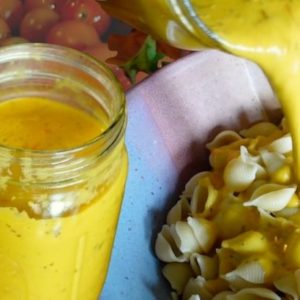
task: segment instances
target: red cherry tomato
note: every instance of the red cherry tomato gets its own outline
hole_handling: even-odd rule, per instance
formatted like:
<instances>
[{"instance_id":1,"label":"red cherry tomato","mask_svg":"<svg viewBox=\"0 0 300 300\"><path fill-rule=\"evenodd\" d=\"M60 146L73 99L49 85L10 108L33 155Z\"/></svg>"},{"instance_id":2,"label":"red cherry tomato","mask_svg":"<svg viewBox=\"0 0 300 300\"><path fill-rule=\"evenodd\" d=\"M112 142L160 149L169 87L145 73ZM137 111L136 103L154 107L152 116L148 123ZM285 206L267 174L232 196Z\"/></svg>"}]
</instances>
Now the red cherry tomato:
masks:
<instances>
[{"instance_id":1,"label":"red cherry tomato","mask_svg":"<svg viewBox=\"0 0 300 300\"><path fill-rule=\"evenodd\" d=\"M23 38L27 39L32 42L42 42L46 40L46 36L50 29L59 19L59 15L53 10L45 8L37 8L28 12L23 19L21 23L20 30L20 34Z\"/></svg>"},{"instance_id":2,"label":"red cherry tomato","mask_svg":"<svg viewBox=\"0 0 300 300\"><path fill-rule=\"evenodd\" d=\"M0 17L4 19L13 31L17 29L22 18L24 12L24 8L23 3L19 0L0 0Z\"/></svg>"},{"instance_id":3,"label":"red cherry tomato","mask_svg":"<svg viewBox=\"0 0 300 300\"><path fill-rule=\"evenodd\" d=\"M55 9L56 3L58 1L58 2L62 2L66 0L64 0L25 0L25 5L26 11L29 11L36 8L44 8Z\"/></svg>"},{"instance_id":4,"label":"red cherry tomato","mask_svg":"<svg viewBox=\"0 0 300 300\"><path fill-rule=\"evenodd\" d=\"M52 27L47 36L47 42L50 43L61 45L81 50L88 47L95 45L99 42L99 38L97 32L94 27L84 22L75 20L70 20L68 21L62 21L57 23Z\"/></svg>"},{"instance_id":5,"label":"red cherry tomato","mask_svg":"<svg viewBox=\"0 0 300 300\"><path fill-rule=\"evenodd\" d=\"M103 43L100 42L100 43L92 47L87 48L83 51L89 54L95 58L105 63L105 61L109 58L113 57L116 55L116 51L112 51L109 49L107 44ZM117 78L124 89L124 90L128 90L131 86L131 82L129 80L126 76L123 70L119 67L115 65L106 63L110 68L113 72L116 77Z\"/></svg>"},{"instance_id":6,"label":"red cherry tomato","mask_svg":"<svg viewBox=\"0 0 300 300\"><path fill-rule=\"evenodd\" d=\"M110 17L95 0L64 0L58 6L58 10L60 15L62 19L67 20L80 20L92 25L96 28L97 32L101 35L108 29L110 22Z\"/></svg>"},{"instance_id":7,"label":"red cherry tomato","mask_svg":"<svg viewBox=\"0 0 300 300\"><path fill-rule=\"evenodd\" d=\"M9 27L5 20L1 18L0 19L0 40L4 40L5 39L9 36L11 32Z\"/></svg>"},{"instance_id":8,"label":"red cherry tomato","mask_svg":"<svg viewBox=\"0 0 300 300\"><path fill-rule=\"evenodd\" d=\"M13 45L17 44L28 43L28 40L25 39L20 37L10 37L0 41L0 46L6 46Z\"/></svg>"}]
</instances>

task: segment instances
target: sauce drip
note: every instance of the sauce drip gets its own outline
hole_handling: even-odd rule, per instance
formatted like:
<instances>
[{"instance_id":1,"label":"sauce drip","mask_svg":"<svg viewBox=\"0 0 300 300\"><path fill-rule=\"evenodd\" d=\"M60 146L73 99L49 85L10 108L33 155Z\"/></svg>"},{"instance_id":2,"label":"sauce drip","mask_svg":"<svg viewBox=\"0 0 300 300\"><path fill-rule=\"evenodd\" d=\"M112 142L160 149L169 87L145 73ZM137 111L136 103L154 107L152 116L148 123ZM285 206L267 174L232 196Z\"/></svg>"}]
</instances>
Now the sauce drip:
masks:
<instances>
[{"instance_id":1,"label":"sauce drip","mask_svg":"<svg viewBox=\"0 0 300 300\"><path fill-rule=\"evenodd\" d=\"M212 32L212 37L217 40L222 48L229 52L251 60L255 62L263 69L270 81L277 95L282 106L283 112L287 119L289 130L292 134L294 147L294 153L296 164L296 172L298 172L298 181L300 170L300 131L298 128L298 120L300 116L299 88L300 78L300 58L299 54L300 46L300 2L296 1L282 0L269 1L257 0L204 1L192 0L191 2L200 18Z\"/></svg>"}]
</instances>

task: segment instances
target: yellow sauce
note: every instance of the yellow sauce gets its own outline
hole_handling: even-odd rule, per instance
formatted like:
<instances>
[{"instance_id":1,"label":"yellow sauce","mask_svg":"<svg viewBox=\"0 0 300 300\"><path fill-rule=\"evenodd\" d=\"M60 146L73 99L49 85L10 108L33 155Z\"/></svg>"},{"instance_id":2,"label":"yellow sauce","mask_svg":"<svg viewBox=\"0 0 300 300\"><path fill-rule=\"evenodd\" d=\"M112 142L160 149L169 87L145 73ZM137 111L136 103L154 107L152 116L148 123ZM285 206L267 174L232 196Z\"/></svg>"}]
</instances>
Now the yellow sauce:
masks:
<instances>
[{"instance_id":1,"label":"yellow sauce","mask_svg":"<svg viewBox=\"0 0 300 300\"><path fill-rule=\"evenodd\" d=\"M296 172L300 173L300 131L298 128L298 121L300 114L300 103L298 98L300 77L300 61L299 57L300 43L300 3L297 1L279 0L273 1L244 1L240 0L222 1L202 1L192 0L196 10L210 29L217 34L217 38L220 42L221 47L230 52L249 59L259 64L265 72L269 79L280 101L289 126L289 130L292 134L294 146L294 153L296 164Z\"/></svg>"},{"instance_id":2,"label":"yellow sauce","mask_svg":"<svg viewBox=\"0 0 300 300\"><path fill-rule=\"evenodd\" d=\"M32 212L29 203L24 203L24 199L32 200L36 196L33 188L24 191L23 200L8 198L9 193L18 197L19 186L0 186L1 205L0 214L0 300L96 300L105 280L117 223L127 172L127 155L122 141L115 151L115 155L107 157L107 166L113 165L117 157L120 161L109 183L97 190L96 194L88 194L85 189L79 186L71 187L74 196L84 200L82 205L77 205L74 210L53 218L49 216L45 217L36 211ZM88 114L68 105L54 102L50 100L37 98L22 98L0 104L0 138L1 144L12 147L44 150L74 147L84 144L97 136L106 128L106 124ZM43 203L50 204L55 191L45 191ZM63 193L68 190L61 188L58 192Z\"/></svg>"},{"instance_id":3,"label":"yellow sauce","mask_svg":"<svg viewBox=\"0 0 300 300\"><path fill-rule=\"evenodd\" d=\"M298 183L300 178L300 132L298 124L300 116L299 86L300 80L300 61L299 57L300 43L300 2L296 1L281 0L269 1L257 0L245 1L241 0L219 1L206 1L190 0L195 10L210 31L214 40L219 43L219 47L231 53L254 61L263 69L271 83L280 102L293 140L294 171L298 178ZM279 237L277 244L283 249L278 257L287 257L290 262L289 268L292 270L300 268L300 261L297 257L295 248L299 246L299 234L285 227L280 229L267 223L266 235ZM298 214L292 218L294 222L298 222ZM279 277L280 271L279 265L276 270ZM289 236L289 242L286 241Z\"/></svg>"},{"instance_id":4,"label":"yellow sauce","mask_svg":"<svg viewBox=\"0 0 300 300\"><path fill-rule=\"evenodd\" d=\"M0 104L0 118L1 122L0 131L0 145L18 148L25 148L33 150L51 150L64 149L79 146L93 139L105 130L105 124L102 124L95 119L77 109L67 105L42 98L27 98L25 99L15 99Z\"/></svg>"}]
</instances>

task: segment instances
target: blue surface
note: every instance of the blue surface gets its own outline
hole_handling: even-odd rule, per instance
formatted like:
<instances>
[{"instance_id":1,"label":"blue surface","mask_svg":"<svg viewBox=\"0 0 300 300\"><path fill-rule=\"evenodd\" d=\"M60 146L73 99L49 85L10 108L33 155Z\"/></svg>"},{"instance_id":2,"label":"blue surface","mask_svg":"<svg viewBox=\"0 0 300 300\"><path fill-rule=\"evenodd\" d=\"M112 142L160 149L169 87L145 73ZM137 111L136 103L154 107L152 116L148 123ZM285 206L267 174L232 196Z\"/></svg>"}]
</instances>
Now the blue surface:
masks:
<instances>
[{"instance_id":1,"label":"blue surface","mask_svg":"<svg viewBox=\"0 0 300 300\"><path fill-rule=\"evenodd\" d=\"M126 192L121 214L111 262L108 277L100 300L116 300L121 299L140 300L169 299L169 291L166 283L161 277L158 262L154 255L153 250L154 243L157 233L160 229L166 217L165 212L174 201L172 195L175 189L176 172L159 132L144 103L138 99L130 99L128 110L129 117L126 137L130 163L129 174Z\"/></svg>"}]
</instances>

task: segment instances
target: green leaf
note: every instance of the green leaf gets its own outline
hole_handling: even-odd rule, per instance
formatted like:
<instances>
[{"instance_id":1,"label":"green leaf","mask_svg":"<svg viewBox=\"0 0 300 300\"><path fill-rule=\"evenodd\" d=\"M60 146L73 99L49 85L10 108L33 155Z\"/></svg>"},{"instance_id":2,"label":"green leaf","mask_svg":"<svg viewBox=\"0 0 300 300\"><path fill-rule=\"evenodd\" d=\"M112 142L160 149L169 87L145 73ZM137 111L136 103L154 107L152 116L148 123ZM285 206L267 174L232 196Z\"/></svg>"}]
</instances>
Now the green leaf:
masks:
<instances>
[{"instance_id":1,"label":"green leaf","mask_svg":"<svg viewBox=\"0 0 300 300\"><path fill-rule=\"evenodd\" d=\"M124 70L126 74L130 79L133 83L135 82L136 74L140 71L150 74L157 70L159 68L158 64L161 59L166 55L157 51L157 45L155 40L149 35L145 40L144 44L135 56L131 59L121 66Z\"/></svg>"}]
</instances>

